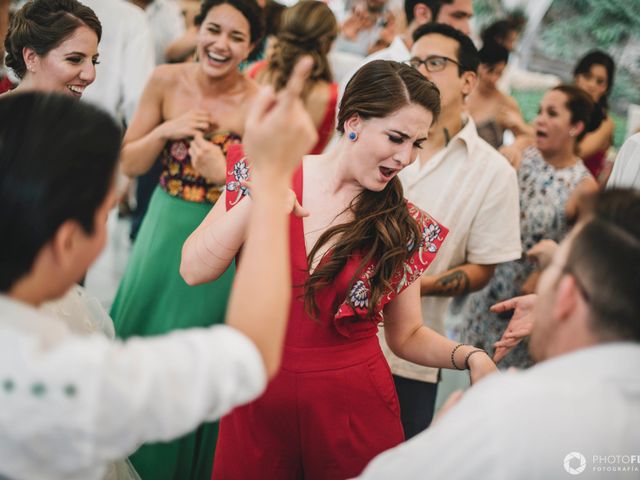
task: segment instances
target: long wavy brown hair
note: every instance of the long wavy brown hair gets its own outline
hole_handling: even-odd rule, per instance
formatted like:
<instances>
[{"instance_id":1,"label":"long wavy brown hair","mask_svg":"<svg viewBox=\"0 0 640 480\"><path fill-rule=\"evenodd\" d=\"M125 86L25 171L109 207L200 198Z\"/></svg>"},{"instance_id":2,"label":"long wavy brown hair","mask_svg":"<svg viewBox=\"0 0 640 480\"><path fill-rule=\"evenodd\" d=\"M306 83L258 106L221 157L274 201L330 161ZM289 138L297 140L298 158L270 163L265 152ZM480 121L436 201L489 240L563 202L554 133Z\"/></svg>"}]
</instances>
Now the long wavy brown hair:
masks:
<instances>
[{"instance_id":1,"label":"long wavy brown hair","mask_svg":"<svg viewBox=\"0 0 640 480\"><path fill-rule=\"evenodd\" d=\"M302 0L283 13L273 54L270 59L267 70L269 80L276 90L282 89L286 84L293 70L294 66L302 55L310 55L313 59L314 65L305 86L303 94L307 94L313 85L319 81L333 82L333 77L327 55L338 32L338 25L334 15L330 9L325 3L314 0Z\"/></svg>"},{"instance_id":2,"label":"long wavy brown hair","mask_svg":"<svg viewBox=\"0 0 640 480\"><path fill-rule=\"evenodd\" d=\"M337 238L325 262L319 265L307 279L304 293L305 309L309 315L316 317L319 313L315 297L317 291L332 284L347 262L356 252L362 255L362 259L348 289L351 289L371 260L376 260L375 270L370 278L371 289L366 317L372 316L382 296L391 289L393 276L407 259L411 257L420 246L421 230L408 211L399 179L395 176L383 190L378 192L364 190L347 206L347 211L351 211L353 220L327 229L320 237L308 256L308 266L311 271L312 261L322 246ZM412 104L420 105L432 113L435 121L440 111L440 95L436 86L425 78L416 70L401 63L378 60L369 63L360 68L348 83L340 105L337 129L343 135L345 122L356 114L364 120L389 116L405 106Z\"/></svg>"}]
</instances>

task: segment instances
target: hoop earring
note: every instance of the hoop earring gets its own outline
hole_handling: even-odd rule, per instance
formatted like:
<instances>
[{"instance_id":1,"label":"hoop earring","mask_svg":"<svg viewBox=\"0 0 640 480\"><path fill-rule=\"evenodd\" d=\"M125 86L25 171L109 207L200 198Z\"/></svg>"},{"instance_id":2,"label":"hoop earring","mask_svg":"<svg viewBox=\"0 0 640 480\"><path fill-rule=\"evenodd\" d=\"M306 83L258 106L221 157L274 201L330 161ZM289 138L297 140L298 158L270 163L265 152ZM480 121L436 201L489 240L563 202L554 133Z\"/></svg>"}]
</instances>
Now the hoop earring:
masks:
<instances>
[{"instance_id":1,"label":"hoop earring","mask_svg":"<svg viewBox=\"0 0 640 480\"><path fill-rule=\"evenodd\" d=\"M348 138L353 142L355 142L356 141L358 137L356 132L353 131L349 133Z\"/></svg>"}]
</instances>

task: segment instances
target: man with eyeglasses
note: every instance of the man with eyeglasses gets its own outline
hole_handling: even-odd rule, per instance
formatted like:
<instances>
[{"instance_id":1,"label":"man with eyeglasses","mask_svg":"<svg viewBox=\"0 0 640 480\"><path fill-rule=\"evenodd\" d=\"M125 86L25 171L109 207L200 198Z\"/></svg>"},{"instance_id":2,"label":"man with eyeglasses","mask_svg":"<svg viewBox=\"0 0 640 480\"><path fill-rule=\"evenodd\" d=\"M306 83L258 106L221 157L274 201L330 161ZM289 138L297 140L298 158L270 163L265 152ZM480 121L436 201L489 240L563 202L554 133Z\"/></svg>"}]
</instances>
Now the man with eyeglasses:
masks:
<instances>
[{"instance_id":1,"label":"man with eyeglasses","mask_svg":"<svg viewBox=\"0 0 640 480\"><path fill-rule=\"evenodd\" d=\"M441 333L445 334L445 318L452 298L463 298L466 294L483 288L492 277L496 264L520 258L519 201L516 174L505 158L478 136L473 120L465 114L464 99L476 85L476 71L479 63L478 52L468 36L448 25L431 23L421 26L414 34L410 63L439 88L441 96L441 115L432 127L416 162L404 169L400 176L407 198L430 213L450 229L452 238L447 238L438 257L421 279L422 313L425 324ZM380 335L385 353L393 372L401 408L401 415L406 438L410 438L427 427L433 415L440 371L409 363L393 355Z\"/></svg>"},{"instance_id":2,"label":"man with eyeglasses","mask_svg":"<svg viewBox=\"0 0 640 480\"><path fill-rule=\"evenodd\" d=\"M411 441L382 454L370 463L361 478L369 480L391 478L478 479L558 479L578 475L581 479L594 478L637 479L640 468L640 369L640 296L638 290L640 277L640 190L609 190L600 193L593 201L592 211L568 234L541 275L534 300L526 307L533 318L533 330L529 345L530 353L539 363L530 369L516 373L494 374L470 389L461 397L457 394L434 425Z\"/></svg>"},{"instance_id":3,"label":"man with eyeglasses","mask_svg":"<svg viewBox=\"0 0 640 480\"><path fill-rule=\"evenodd\" d=\"M473 7L472 0L404 0L404 10L407 28L403 33L396 36L388 47L368 56L359 67L373 60L390 60L400 62L408 61L413 43L413 34L421 26L431 22L448 24L468 35L470 34L470 21L473 16ZM342 79L340 86L340 92L344 91L349 80L357 70L357 67Z\"/></svg>"}]
</instances>

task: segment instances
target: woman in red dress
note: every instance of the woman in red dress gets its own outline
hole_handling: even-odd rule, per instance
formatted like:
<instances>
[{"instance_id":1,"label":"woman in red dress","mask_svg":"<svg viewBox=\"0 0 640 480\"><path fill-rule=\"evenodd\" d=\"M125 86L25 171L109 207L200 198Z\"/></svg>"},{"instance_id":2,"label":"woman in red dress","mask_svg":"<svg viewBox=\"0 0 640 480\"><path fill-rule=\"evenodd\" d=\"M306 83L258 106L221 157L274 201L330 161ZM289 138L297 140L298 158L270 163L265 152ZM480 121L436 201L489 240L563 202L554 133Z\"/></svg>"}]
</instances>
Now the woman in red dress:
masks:
<instances>
[{"instance_id":1,"label":"woman in red dress","mask_svg":"<svg viewBox=\"0 0 640 480\"><path fill-rule=\"evenodd\" d=\"M285 86L294 66L301 57L306 55L313 57L314 65L303 91L303 101L314 122L318 131L319 138L311 153L316 154L322 153L335 131L335 118L338 95L338 84L334 83L329 61L328 54L338 33L338 24L332 11L325 3L314 0L301 0L283 13L272 54L266 59L255 63L247 72L249 77L256 79L260 84L272 85L277 91Z\"/></svg>"},{"instance_id":2,"label":"woman in red dress","mask_svg":"<svg viewBox=\"0 0 640 480\"><path fill-rule=\"evenodd\" d=\"M377 325L384 320L386 340L397 355L417 363L439 367L470 365L472 377L478 378L496 369L485 353L468 356L475 348L457 345L422 325L418 279L436 254L448 230L404 199L397 173L415 160L439 107L439 94L435 86L410 67L394 62L374 61L361 68L346 88L338 118L338 130L342 135L336 146L326 154L307 156L294 178L292 202L295 206L290 225L291 271L294 288L281 370L260 399L235 410L222 420L214 465L213 479L342 479L358 475L373 456L404 441L398 403L391 374L377 339ZM248 167L238 148L229 153L229 180L226 193L227 214L217 206L191 236L183 248L182 272L188 282L195 283L214 279L228 261L220 252L236 253L242 242L244 224L251 202L242 183L248 176ZM307 212L299 212L300 203Z\"/></svg>"}]
</instances>

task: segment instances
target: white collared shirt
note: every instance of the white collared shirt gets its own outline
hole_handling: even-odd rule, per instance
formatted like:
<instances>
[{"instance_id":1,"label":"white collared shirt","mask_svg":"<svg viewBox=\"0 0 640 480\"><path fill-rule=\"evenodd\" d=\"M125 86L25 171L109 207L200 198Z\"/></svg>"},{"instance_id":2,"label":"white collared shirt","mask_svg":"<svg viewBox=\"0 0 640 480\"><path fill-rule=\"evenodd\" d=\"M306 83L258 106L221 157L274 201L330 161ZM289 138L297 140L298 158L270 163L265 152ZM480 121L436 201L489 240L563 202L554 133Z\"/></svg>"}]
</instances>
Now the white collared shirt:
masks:
<instances>
[{"instance_id":1,"label":"white collared shirt","mask_svg":"<svg viewBox=\"0 0 640 480\"><path fill-rule=\"evenodd\" d=\"M614 163L612 171L606 186L607 189L614 188L631 188L640 189L640 132L628 138L622 146Z\"/></svg>"},{"instance_id":2,"label":"white collared shirt","mask_svg":"<svg viewBox=\"0 0 640 480\"><path fill-rule=\"evenodd\" d=\"M465 393L460 402L429 428L407 442L376 457L359 477L367 480L428 478L454 480L480 479L503 480L594 479L638 479L640 473L640 344L620 342L586 348L551 359L520 373L496 373L484 379ZM619 467L629 470L610 470Z\"/></svg>"},{"instance_id":3,"label":"white collared shirt","mask_svg":"<svg viewBox=\"0 0 640 480\"><path fill-rule=\"evenodd\" d=\"M125 0L80 0L94 10L102 25L102 38L98 47L100 64L96 67L96 80L84 92L82 99L101 106L119 120L123 119L129 124L154 66L154 58L153 37L143 10Z\"/></svg>"},{"instance_id":4,"label":"white collared shirt","mask_svg":"<svg viewBox=\"0 0 640 480\"><path fill-rule=\"evenodd\" d=\"M154 40L155 65L166 63L165 51L168 45L185 33L185 20L182 14L180 6L176 0L155 0L146 7L145 12Z\"/></svg>"},{"instance_id":5,"label":"white collared shirt","mask_svg":"<svg viewBox=\"0 0 640 480\"><path fill-rule=\"evenodd\" d=\"M409 60L411 56L410 52L405 43L401 35L397 35L390 45L386 48L373 53L365 58L347 74L343 76L339 86L339 96L341 99L347 84L351 78L361 67L370 62L376 60L383 60L400 62L404 62Z\"/></svg>"},{"instance_id":6,"label":"white collared shirt","mask_svg":"<svg viewBox=\"0 0 640 480\"><path fill-rule=\"evenodd\" d=\"M0 294L0 476L15 479L101 480L108 462L126 457L145 441L166 441L188 432L205 420L215 420L238 405L246 403L257 397L266 386L266 376L260 353L248 338L232 328L224 325L176 332L161 337L114 342L99 334L80 336L72 334L65 323L34 308Z\"/></svg>"},{"instance_id":7,"label":"white collared shirt","mask_svg":"<svg viewBox=\"0 0 640 480\"><path fill-rule=\"evenodd\" d=\"M514 260L521 257L521 245L519 219L519 196L516 172L502 155L478 136L473 119L468 119L466 124L457 135L452 138L448 145L422 165L419 159L402 171L400 175L406 198L420 208L424 210L449 229L449 233L435 259L424 274L434 275L466 263L490 265ZM437 369L419 366L398 358L383 344L385 354L394 374L407 378L431 382L437 381ZM424 324L440 333L444 334L444 320L451 297L422 296L422 312Z\"/></svg>"}]
</instances>

